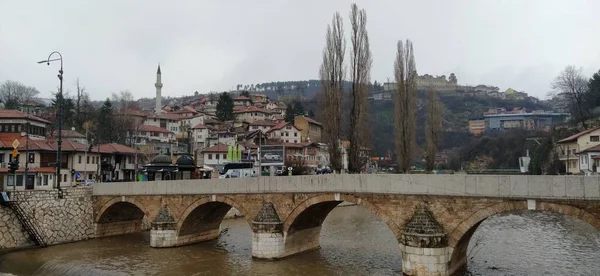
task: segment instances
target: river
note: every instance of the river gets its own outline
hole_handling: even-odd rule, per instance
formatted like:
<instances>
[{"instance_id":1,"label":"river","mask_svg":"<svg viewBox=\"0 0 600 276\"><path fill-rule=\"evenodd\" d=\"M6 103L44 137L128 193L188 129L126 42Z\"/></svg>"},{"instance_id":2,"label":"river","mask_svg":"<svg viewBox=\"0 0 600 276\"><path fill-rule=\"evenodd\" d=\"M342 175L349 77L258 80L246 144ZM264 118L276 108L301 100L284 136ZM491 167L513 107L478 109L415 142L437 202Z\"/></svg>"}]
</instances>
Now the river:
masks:
<instances>
[{"instance_id":1,"label":"river","mask_svg":"<svg viewBox=\"0 0 600 276\"><path fill-rule=\"evenodd\" d=\"M321 234L321 249L273 262L251 259L251 230L244 219L225 220L222 224L223 233L218 240L176 248L154 249L149 247L149 233L139 233L91 240L39 249L22 250L0 256L0 272L18 275L183 275L401 275L400 251L392 233L382 221L365 209L358 206L347 206L334 209L324 223ZM600 232L585 223L562 215L532 212L494 216L483 223L476 232L470 243L469 272L474 275L600 275Z\"/></svg>"}]
</instances>

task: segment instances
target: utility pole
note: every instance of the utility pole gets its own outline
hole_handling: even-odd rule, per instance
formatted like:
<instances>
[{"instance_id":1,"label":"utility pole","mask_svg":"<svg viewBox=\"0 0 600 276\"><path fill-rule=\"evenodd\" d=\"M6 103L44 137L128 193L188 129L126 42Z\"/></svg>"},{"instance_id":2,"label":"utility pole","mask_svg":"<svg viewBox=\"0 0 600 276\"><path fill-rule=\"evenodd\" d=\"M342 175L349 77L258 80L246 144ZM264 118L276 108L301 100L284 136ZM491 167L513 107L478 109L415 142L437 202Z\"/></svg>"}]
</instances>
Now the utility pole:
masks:
<instances>
[{"instance_id":1,"label":"utility pole","mask_svg":"<svg viewBox=\"0 0 600 276\"><path fill-rule=\"evenodd\" d=\"M29 113L27 113L26 116L27 116L27 120L25 125L26 137L26 142L25 161L24 175L25 181L25 187L26 189L28 177L28 172L29 154L28 150L29 140L29 128L30 124L29 119Z\"/></svg>"},{"instance_id":2,"label":"utility pole","mask_svg":"<svg viewBox=\"0 0 600 276\"><path fill-rule=\"evenodd\" d=\"M56 187L59 191L59 197L62 198L62 194L60 191L61 173L60 175L62 152L62 126L63 104L63 72L63 59L62 54L57 51L54 51L49 55L47 60L44 60L37 62L41 64L45 63L50 66L50 62L56 61L60 61L60 68L59 73L57 76L60 81L59 96L59 100L58 122L58 130L57 151L55 179L57 184ZM54 54L58 54L59 58L51 59Z\"/></svg>"}]
</instances>

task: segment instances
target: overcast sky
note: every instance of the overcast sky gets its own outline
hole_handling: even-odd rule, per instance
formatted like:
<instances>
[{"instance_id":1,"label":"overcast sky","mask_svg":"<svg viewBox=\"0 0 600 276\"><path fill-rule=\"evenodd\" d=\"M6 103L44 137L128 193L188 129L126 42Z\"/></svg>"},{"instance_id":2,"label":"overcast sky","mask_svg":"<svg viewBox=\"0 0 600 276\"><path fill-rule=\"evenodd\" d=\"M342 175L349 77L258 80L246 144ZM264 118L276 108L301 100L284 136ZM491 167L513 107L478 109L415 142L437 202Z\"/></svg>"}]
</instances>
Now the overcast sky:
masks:
<instances>
[{"instance_id":1,"label":"overcast sky","mask_svg":"<svg viewBox=\"0 0 600 276\"><path fill-rule=\"evenodd\" d=\"M163 75L163 97L228 90L236 85L274 81L317 79L326 28L336 10L345 18L346 32L349 28L348 15L352 1L341 0L203 1L112 0L94 1L69 0L35 1L0 0L0 81L13 80L37 87L46 98L57 85L58 63L50 66L35 64L56 49L64 55L65 90L74 90L75 78L79 78L94 99L99 100L121 90L131 90L136 97L154 97L155 68L160 62ZM371 50L373 54L372 80L383 82L392 77L397 40L409 38L414 44L418 73L437 75L455 73L460 84L485 84L498 86L503 90L509 87L543 98L550 89L549 83L564 66L571 64L582 67L588 76L600 69L599 1L500 0L488 1L418 1L381 0L377 1L357 1L358 6L367 10Z\"/></svg>"}]
</instances>

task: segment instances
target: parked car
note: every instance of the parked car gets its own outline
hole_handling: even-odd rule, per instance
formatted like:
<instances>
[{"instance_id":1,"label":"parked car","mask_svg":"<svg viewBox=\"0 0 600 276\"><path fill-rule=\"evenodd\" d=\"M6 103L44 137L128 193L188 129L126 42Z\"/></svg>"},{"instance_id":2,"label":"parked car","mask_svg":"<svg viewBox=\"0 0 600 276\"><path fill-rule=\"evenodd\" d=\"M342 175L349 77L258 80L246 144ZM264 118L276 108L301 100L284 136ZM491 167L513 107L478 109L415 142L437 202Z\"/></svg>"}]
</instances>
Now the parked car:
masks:
<instances>
[{"instance_id":1,"label":"parked car","mask_svg":"<svg viewBox=\"0 0 600 276\"><path fill-rule=\"evenodd\" d=\"M92 179L89 179L81 181L80 185L83 186L89 186L95 183L96 183L95 180Z\"/></svg>"},{"instance_id":2,"label":"parked car","mask_svg":"<svg viewBox=\"0 0 600 276\"><path fill-rule=\"evenodd\" d=\"M271 160L277 160L281 159L281 156L277 154L269 153L265 153L263 156L264 159Z\"/></svg>"}]
</instances>

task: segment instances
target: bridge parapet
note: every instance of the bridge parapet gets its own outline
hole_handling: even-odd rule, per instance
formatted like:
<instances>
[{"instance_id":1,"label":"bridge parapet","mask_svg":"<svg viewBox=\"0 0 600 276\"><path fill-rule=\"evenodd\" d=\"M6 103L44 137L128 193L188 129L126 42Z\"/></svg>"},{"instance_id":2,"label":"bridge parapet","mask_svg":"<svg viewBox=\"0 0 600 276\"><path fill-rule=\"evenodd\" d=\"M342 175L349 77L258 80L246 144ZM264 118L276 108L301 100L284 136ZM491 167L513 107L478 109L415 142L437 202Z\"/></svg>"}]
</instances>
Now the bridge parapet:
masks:
<instances>
[{"instance_id":1,"label":"bridge parapet","mask_svg":"<svg viewBox=\"0 0 600 276\"><path fill-rule=\"evenodd\" d=\"M600 200L600 176L536 176L514 175L413 175L391 174L363 174L359 175L343 174L337 175L295 176L289 177L265 177L234 179L206 179L144 182L125 182L103 183L94 184L93 194L98 196L107 195L116 196L139 195L180 195L241 194L319 193L401 194L416 195L462 196L510 198L547 199L573 199Z\"/></svg>"}]
</instances>

